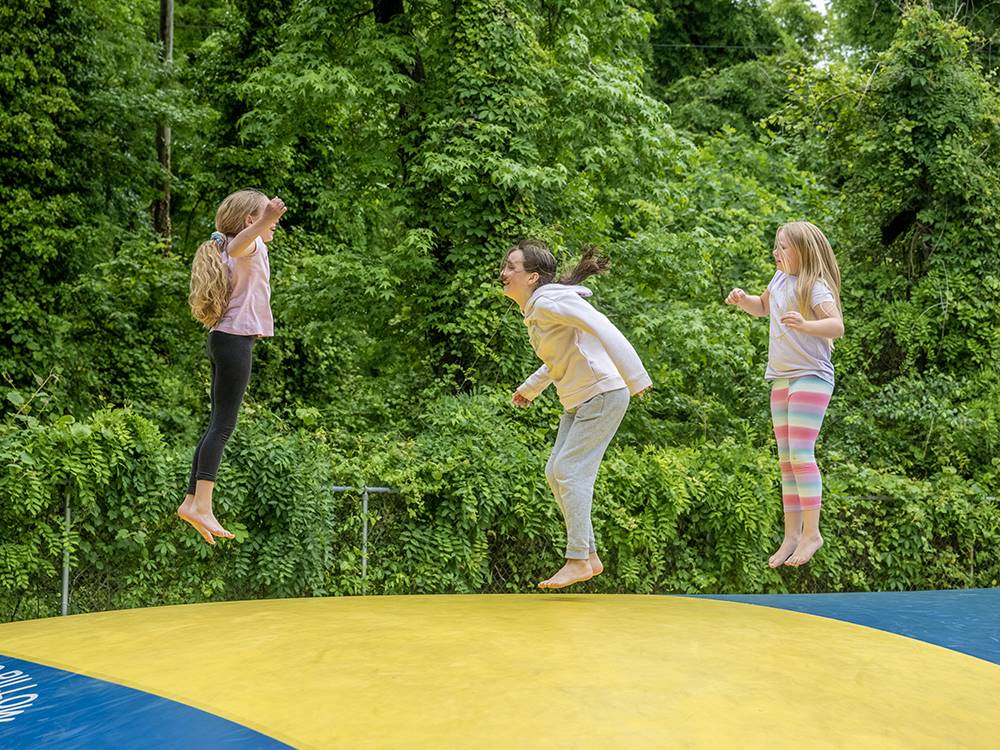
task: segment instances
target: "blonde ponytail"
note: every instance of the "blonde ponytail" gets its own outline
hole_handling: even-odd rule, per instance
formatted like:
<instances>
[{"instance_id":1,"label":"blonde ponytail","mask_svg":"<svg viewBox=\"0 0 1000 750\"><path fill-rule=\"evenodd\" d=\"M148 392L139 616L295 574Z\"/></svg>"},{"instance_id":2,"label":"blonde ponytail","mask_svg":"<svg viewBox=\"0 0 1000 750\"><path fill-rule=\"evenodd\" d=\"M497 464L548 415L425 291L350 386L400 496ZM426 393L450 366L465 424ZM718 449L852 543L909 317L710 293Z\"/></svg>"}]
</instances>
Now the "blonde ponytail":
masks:
<instances>
[{"instance_id":1,"label":"blonde ponytail","mask_svg":"<svg viewBox=\"0 0 1000 750\"><path fill-rule=\"evenodd\" d=\"M214 238L201 244L195 254L192 264L189 301L193 317L203 325L210 329L217 325L227 311L230 295L229 271L221 256L221 249Z\"/></svg>"}]
</instances>

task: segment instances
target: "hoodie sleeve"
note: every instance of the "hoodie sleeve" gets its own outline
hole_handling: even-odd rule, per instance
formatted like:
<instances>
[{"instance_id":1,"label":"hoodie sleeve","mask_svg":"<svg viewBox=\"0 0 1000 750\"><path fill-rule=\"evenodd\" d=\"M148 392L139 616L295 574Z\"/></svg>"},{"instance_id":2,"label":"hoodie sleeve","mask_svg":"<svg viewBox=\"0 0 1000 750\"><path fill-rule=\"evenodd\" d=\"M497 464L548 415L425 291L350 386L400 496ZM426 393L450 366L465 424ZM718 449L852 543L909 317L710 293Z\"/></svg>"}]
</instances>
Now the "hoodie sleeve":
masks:
<instances>
[{"instance_id":1,"label":"hoodie sleeve","mask_svg":"<svg viewBox=\"0 0 1000 750\"><path fill-rule=\"evenodd\" d=\"M634 395L651 386L652 382L633 346L607 317L579 296L573 295L554 300L546 300L537 306L542 316L552 322L575 327L593 335L599 340L627 385L631 394Z\"/></svg>"},{"instance_id":2,"label":"hoodie sleeve","mask_svg":"<svg viewBox=\"0 0 1000 750\"><path fill-rule=\"evenodd\" d=\"M527 379L517 390L520 394L530 401L538 397L552 381L552 378L548 366L543 364L540 368Z\"/></svg>"}]
</instances>

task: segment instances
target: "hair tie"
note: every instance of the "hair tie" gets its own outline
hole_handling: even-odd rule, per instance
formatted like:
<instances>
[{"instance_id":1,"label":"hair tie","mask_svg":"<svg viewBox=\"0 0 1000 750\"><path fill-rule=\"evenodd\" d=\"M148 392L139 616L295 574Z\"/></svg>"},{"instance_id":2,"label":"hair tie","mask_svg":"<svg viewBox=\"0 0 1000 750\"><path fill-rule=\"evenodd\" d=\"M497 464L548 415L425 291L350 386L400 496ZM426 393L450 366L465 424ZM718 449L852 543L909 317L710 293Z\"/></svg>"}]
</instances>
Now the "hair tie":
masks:
<instances>
[{"instance_id":1,"label":"hair tie","mask_svg":"<svg viewBox=\"0 0 1000 750\"><path fill-rule=\"evenodd\" d=\"M216 243L220 251L224 249L227 240L226 236L222 233L217 231L213 231L211 235L211 240Z\"/></svg>"}]
</instances>

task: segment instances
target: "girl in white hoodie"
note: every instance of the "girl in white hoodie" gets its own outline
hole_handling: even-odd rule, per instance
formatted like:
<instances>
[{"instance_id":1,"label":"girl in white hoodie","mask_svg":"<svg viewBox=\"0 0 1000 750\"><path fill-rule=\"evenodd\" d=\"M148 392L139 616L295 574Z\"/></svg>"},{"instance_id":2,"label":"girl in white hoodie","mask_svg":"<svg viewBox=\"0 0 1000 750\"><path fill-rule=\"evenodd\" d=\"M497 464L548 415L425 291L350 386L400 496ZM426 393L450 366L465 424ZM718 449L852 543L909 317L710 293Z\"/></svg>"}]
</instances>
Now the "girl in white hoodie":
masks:
<instances>
[{"instance_id":1,"label":"girl in white hoodie","mask_svg":"<svg viewBox=\"0 0 1000 750\"><path fill-rule=\"evenodd\" d=\"M519 304L532 346L544 364L513 393L512 404L525 408L553 381L565 412L561 417L556 442L546 466L546 478L562 513L567 530L566 563L554 576L538 584L540 588L559 589L591 578L604 570L597 552L591 517L593 491L600 463L625 414L631 395L640 395L651 387L651 381L635 350L609 319L584 300L592 291L577 284L590 276L607 270L609 263L590 247L572 273L556 281L556 260L543 242L525 239L508 251L501 273L505 295Z\"/></svg>"}]
</instances>

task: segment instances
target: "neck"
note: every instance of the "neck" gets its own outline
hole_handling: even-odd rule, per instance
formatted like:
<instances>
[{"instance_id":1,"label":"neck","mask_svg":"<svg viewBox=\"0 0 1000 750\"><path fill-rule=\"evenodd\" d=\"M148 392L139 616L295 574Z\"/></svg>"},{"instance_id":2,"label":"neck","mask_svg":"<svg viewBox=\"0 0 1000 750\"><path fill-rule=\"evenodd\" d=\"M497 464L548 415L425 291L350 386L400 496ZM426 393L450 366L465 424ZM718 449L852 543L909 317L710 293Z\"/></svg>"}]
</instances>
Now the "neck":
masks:
<instances>
[{"instance_id":1,"label":"neck","mask_svg":"<svg viewBox=\"0 0 1000 750\"><path fill-rule=\"evenodd\" d=\"M536 286L526 291L524 298L522 300L518 300L518 303L522 311L523 312L529 300L539 287Z\"/></svg>"}]
</instances>

